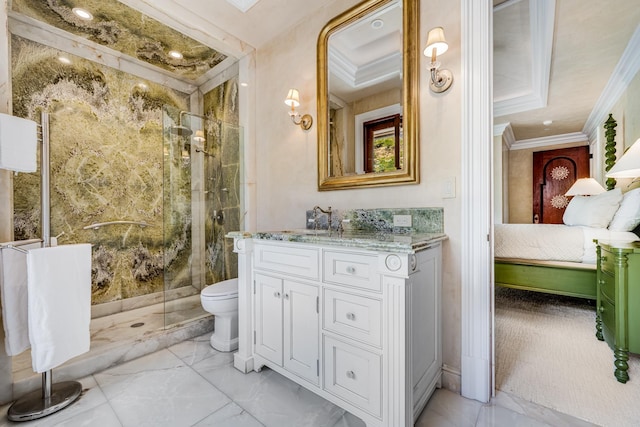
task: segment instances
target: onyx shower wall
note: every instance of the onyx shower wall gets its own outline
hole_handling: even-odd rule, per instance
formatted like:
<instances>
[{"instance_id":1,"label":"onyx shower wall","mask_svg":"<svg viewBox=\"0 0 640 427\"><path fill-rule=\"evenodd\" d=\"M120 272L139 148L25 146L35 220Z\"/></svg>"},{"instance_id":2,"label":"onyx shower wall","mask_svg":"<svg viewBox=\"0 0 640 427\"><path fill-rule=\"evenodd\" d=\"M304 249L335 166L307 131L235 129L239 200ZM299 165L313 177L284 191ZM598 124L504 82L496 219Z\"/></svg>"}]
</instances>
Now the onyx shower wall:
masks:
<instances>
[{"instance_id":1,"label":"onyx shower wall","mask_svg":"<svg viewBox=\"0 0 640 427\"><path fill-rule=\"evenodd\" d=\"M51 236L62 234L60 244L88 242L94 244L92 264L92 304L107 303L191 285L192 234L191 165L189 157L174 157L164 138L163 106L180 111L189 109L189 96L112 68L70 55L71 64L58 61L59 51L13 35L12 40L12 79L14 115L39 120L39 111L50 112L51 180ZM32 174L19 174L14 181L14 209L15 239L40 237L40 172ZM237 98L237 81L224 84L205 95L209 116L228 120L234 117L233 111L224 111L231 105L235 109ZM216 276L226 276L225 256L219 256L212 243L210 279L216 281ZM216 129L212 124L207 144L220 147L219 157L211 157L212 162L223 159L234 144L224 144L224 135L215 140ZM150 224L146 227L120 223L93 228L88 225L116 221L128 221ZM238 197L238 190L234 189L216 197L231 198ZM223 184L226 178L211 181L228 190L232 185ZM226 246L218 231L216 235L218 245ZM204 173L215 173L213 165ZM176 168L167 167L174 159ZM228 173L220 171L221 177L228 177ZM220 100L228 106L217 105ZM216 267L222 272L214 273Z\"/></svg>"}]
</instances>

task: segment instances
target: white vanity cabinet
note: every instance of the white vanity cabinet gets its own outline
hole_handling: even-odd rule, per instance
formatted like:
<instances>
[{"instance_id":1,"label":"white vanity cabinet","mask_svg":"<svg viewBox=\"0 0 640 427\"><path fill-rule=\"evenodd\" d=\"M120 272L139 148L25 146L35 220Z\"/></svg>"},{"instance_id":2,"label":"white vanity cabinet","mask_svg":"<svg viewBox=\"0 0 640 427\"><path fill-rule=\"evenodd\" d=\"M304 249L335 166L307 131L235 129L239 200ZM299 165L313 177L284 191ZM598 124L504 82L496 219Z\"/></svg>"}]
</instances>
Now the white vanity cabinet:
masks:
<instances>
[{"instance_id":1,"label":"white vanity cabinet","mask_svg":"<svg viewBox=\"0 0 640 427\"><path fill-rule=\"evenodd\" d=\"M316 385L319 385L319 341L318 286L311 284L256 273L254 279L255 295L254 299L255 319L255 353Z\"/></svg>"},{"instance_id":2,"label":"white vanity cabinet","mask_svg":"<svg viewBox=\"0 0 640 427\"><path fill-rule=\"evenodd\" d=\"M441 273L441 242L437 241L415 252L406 250L397 252L361 248L235 237L235 249L239 256L239 297L240 323L239 350L234 356L234 366L244 372L269 367L359 417L369 426L412 426L441 379L441 327L440 323Z\"/></svg>"}]
</instances>

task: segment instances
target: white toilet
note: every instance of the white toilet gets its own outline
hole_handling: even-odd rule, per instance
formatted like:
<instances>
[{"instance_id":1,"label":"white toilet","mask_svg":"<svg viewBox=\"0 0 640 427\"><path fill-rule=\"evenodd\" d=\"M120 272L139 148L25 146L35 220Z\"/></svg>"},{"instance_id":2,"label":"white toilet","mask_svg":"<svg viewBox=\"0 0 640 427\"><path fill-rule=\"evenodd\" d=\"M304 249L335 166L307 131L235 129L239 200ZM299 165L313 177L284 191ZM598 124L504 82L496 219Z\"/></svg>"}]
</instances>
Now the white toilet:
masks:
<instances>
[{"instance_id":1,"label":"white toilet","mask_svg":"<svg viewBox=\"0 0 640 427\"><path fill-rule=\"evenodd\" d=\"M205 287L201 292L201 302L204 309L215 316L214 331L211 337L210 342L212 347L217 350L227 352L236 350L238 347L238 279L234 278L216 283Z\"/></svg>"}]
</instances>

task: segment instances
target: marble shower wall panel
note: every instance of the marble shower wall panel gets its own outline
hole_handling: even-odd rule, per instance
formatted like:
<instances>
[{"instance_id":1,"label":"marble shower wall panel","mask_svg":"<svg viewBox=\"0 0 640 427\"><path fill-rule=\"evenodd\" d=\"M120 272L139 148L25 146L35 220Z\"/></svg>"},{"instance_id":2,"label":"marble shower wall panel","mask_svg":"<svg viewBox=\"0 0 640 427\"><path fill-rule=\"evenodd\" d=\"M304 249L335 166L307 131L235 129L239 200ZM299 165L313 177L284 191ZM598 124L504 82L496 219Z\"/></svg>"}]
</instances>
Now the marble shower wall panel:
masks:
<instances>
[{"instance_id":1,"label":"marble shower wall panel","mask_svg":"<svg viewBox=\"0 0 640 427\"><path fill-rule=\"evenodd\" d=\"M227 232L240 229L240 148L242 133L239 127L238 92L238 80L236 76L204 95L204 110L207 121L206 129L207 137L206 148L215 157L208 157L205 165L206 187L207 195L205 204L206 262L206 279L209 284L237 276L237 256L233 251L233 242L224 237ZM214 220L221 212L223 219L222 224Z\"/></svg>"},{"instance_id":2,"label":"marble shower wall panel","mask_svg":"<svg viewBox=\"0 0 640 427\"><path fill-rule=\"evenodd\" d=\"M60 51L14 36L12 40L12 78L14 115L39 120L39 111L50 111L51 183L51 231L54 236L64 232L60 244L87 242L93 243L92 278L92 303L96 304L163 291L163 271L167 263L172 266L187 262L188 232L190 214L167 215L163 200L163 140L162 105L170 105L180 110L188 109L188 96L117 70L70 55L71 64L63 64L58 59ZM15 237L21 239L40 236L40 172L33 174L19 174L14 181L15 219ZM86 225L117 220L144 221L152 226L144 228L134 225L114 225L85 230ZM180 222L173 231L175 238L169 246L170 253L164 251L163 225L169 221ZM185 185L184 179L179 179L175 186Z\"/></svg>"}]
</instances>

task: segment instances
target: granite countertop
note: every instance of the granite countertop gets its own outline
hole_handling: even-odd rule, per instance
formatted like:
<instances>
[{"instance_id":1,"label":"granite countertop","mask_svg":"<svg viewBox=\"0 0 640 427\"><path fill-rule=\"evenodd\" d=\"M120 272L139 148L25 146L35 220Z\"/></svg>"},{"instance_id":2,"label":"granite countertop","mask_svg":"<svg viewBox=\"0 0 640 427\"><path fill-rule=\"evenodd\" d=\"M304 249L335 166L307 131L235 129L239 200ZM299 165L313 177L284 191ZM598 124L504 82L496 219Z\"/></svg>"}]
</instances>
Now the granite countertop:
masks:
<instances>
[{"instance_id":1,"label":"granite countertop","mask_svg":"<svg viewBox=\"0 0 640 427\"><path fill-rule=\"evenodd\" d=\"M355 230L347 230L341 233L335 231L303 229L257 232L229 232L225 237L234 238L250 238L262 240L283 241L358 248L396 252L413 253L432 244L446 239L448 237L443 233L414 233L402 234Z\"/></svg>"}]
</instances>

